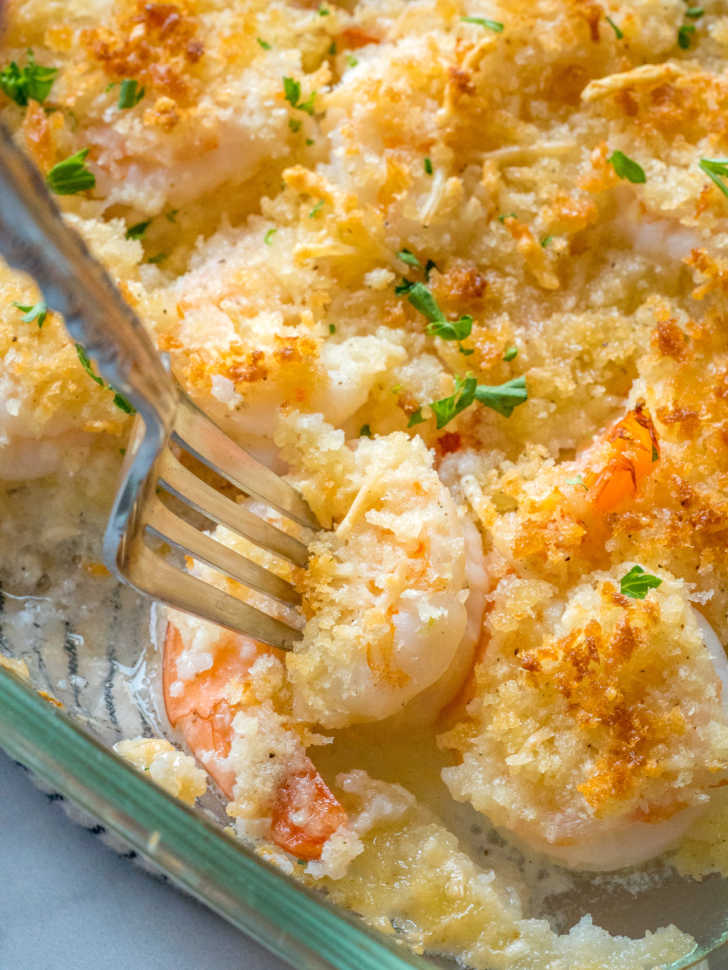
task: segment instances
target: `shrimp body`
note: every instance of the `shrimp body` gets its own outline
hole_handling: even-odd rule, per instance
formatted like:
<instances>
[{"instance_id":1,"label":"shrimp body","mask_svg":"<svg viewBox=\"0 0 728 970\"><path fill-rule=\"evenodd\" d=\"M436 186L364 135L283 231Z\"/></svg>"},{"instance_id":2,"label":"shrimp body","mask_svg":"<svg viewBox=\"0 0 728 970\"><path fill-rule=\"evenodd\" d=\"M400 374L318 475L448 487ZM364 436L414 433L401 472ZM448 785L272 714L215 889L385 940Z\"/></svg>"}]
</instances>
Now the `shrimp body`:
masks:
<instances>
[{"instance_id":1,"label":"shrimp body","mask_svg":"<svg viewBox=\"0 0 728 970\"><path fill-rule=\"evenodd\" d=\"M509 577L501 581L499 607L489 614L490 638L466 718L440 740L443 746L457 751L462 763L445 769L442 775L456 799L467 801L523 843L574 868L611 869L635 864L663 851L679 837L707 804L711 789L724 783L728 775L728 714L725 688L728 666L723 649L690 604L684 584L659 570L660 585L641 600L621 595L616 579L630 568L626 564L609 573L593 574L563 602L546 583Z\"/></svg>"},{"instance_id":2,"label":"shrimp body","mask_svg":"<svg viewBox=\"0 0 728 970\"><path fill-rule=\"evenodd\" d=\"M641 484L653 470L659 458L659 446L653 423L649 414L642 404L638 405L612 427L598 447L599 458L587 476L588 500L601 515L611 512L635 496Z\"/></svg>"},{"instance_id":3,"label":"shrimp body","mask_svg":"<svg viewBox=\"0 0 728 970\"><path fill-rule=\"evenodd\" d=\"M163 664L163 693L168 719L229 800L228 812L255 822L254 834L265 836L289 853L306 860L318 859L327 840L346 823L346 815L306 754L303 742L271 706L268 694L275 689L275 675L281 667L271 650L243 637L223 632L201 622L181 616L168 624L165 638ZM238 798L240 749L248 747L254 753L244 752L242 757L254 761L261 770L253 785ZM247 746L244 740L252 734L256 742ZM261 760L275 765L258 766Z\"/></svg>"}]
</instances>

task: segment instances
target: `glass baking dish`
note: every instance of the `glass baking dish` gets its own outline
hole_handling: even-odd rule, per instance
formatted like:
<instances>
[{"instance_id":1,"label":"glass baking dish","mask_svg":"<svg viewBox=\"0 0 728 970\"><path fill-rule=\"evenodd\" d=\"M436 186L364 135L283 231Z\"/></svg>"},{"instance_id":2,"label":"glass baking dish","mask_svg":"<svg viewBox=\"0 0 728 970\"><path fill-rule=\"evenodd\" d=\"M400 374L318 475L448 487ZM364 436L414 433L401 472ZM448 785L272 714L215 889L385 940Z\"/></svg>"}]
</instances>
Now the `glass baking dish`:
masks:
<instances>
[{"instance_id":1,"label":"glass baking dish","mask_svg":"<svg viewBox=\"0 0 728 970\"><path fill-rule=\"evenodd\" d=\"M0 654L24 660L31 674L29 685L0 667L0 746L49 785L79 805L179 885L300 970L390 970L455 968L453 959L414 954L399 938L396 924L386 937L270 865L225 831L226 817L212 792L190 810L113 754L113 743L125 738L166 733L155 692L157 657L148 604L110 578L95 560L120 459L118 444L97 444L81 467L44 482L4 484L0 510L0 540L5 550L4 563L13 562L13 580L0 578ZM728 880L710 876L699 883L675 876L646 892L604 890L588 880L562 911L567 926L576 922L588 906L596 923L615 933L635 937L672 921L691 934L699 945L669 970L692 966L728 941Z\"/></svg>"}]
</instances>

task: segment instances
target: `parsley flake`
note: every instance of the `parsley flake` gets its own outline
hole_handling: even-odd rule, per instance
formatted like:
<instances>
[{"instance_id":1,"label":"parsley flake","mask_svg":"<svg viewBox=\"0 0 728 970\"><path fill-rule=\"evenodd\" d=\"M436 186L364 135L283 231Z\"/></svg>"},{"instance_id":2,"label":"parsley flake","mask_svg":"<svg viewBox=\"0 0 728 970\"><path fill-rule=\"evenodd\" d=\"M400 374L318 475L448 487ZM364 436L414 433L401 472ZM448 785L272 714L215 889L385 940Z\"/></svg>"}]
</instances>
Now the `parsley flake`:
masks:
<instances>
[{"instance_id":1,"label":"parsley flake","mask_svg":"<svg viewBox=\"0 0 728 970\"><path fill-rule=\"evenodd\" d=\"M139 86L137 81L133 79L126 79L121 82L119 96L117 106L120 109L129 109L134 107L141 101L145 94L145 87Z\"/></svg>"},{"instance_id":2,"label":"parsley flake","mask_svg":"<svg viewBox=\"0 0 728 970\"><path fill-rule=\"evenodd\" d=\"M165 214L165 218L171 223L176 223L176 217L179 212L179 209L173 209Z\"/></svg>"},{"instance_id":3,"label":"parsley flake","mask_svg":"<svg viewBox=\"0 0 728 970\"><path fill-rule=\"evenodd\" d=\"M504 28L504 24L494 20L486 18L474 16L466 16L460 18L462 22L474 24L498 33L502 32Z\"/></svg>"},{"instance_id":4,"label":"parsley flake","mask_svg":"<svg viewBox=\"0 0 728 970\"><path fill-rule=\"evenodd\" d=\"M322 6L318 8L318 15L322 17L327 16L330 14L330 10Z\"/></svg>"},{"instance_id":5,"label":"parsley flake","mask_svg":"<svg viewBox=\"0 0 728 970\"><path fill-rule=\"evenodd\" d=\"M689 7L685 12L685 16L691 19L700 19L704 14L704 9L699 7Z\"/></svg>"},{"instance_id":6,"label":"parsley flake","mask_svg":"<svg viewBox=\"0 0 728 970\"><path fill-rule=\"evenodd\" d=\"M309 218L315 218L321 210L325 203L325 200L319 200L312 209L309 213Z\"/></svg>"},{"instance_id":7,"label":"parsley flake","mask_svg":"<svg viewBox=\"0 0 728 970\"><path fill-rule=\"evenodd\" d=\"M33 51L29 49L27 53L27 61L24 67L20 68L14 60L0 72L0 90L21 107L26 106L31 99L42 103L47 98L58 72L58 68L46 67L36 64L34 58Z\"/></svg>"},{"instance_id":8,"label":"parsley flake","mask_svg":"<svg viewBox=\"0 0 728 970\"><path fill-rule=\"evenodd\" d=\"M359 436L362 437L366 437L371 438L372 434L371 429L369 424L365 424L360 427Z\"/></svg>"},{"instance_id":9,"label":"parsley flake","mask_svg":"<svg viewBox=\"0 0 728 970\"><path fill-rule=\"evenodd\" d=\"M46 181L50 189L58 195L68 195L91 189L96 185L95 175L86 167L85 162L89 149L85 148L53 166L47 174Z\"/></svg>"},{"instance_id":10,"label":"parsley flake","mask_svg":"<svg viewBox=\"0 0 728 970\"><path fill-rule=\"evenodd\" d=\"M728 158L724 159L708 159L704 158L699 160L699 167L714 183L727 198L728 196L728 187L722 179L728 177Z\"/></svg>"},{"instance_id":11,"label":"parsley flake","mask_svg":"<svg viewBox=\"0 0 728 970\"><path fill-rule=\"evenodd\" d=\"M422 414L421 408L419 408L411 414L410 414L407 427L409 428L425 422L427 420Z\"/></svg>"},{"instance_id":12,"label":"parsley flake","mask_svg":"<svg viewBox=\"0 0 728 970\"><path fill-rule=\"evenodd\" d=\"M359 63L357 58L350 54L346 58L346 62L349 67L356 67Z\"/></svg>"},{"instance_id":13,"label":"parsley flake","mask_svg":"<svg viewBox=\"0 0 728 970\"><path fill-rule=\"evenodd\" d=\"M101 377L94 372L91 362L83 345L76 343L75 346L78 358L81 365L91 379L99 386L114 392L114 396L113 401L114 405L127 414L134 414L136 411L132 404L121 394L110 385L106 384L102 377Z\"/></svg>"},{"instance_id":14,"label":"parsley flake","mask_svg":"<svg viewBox=\"0 0 728 970\"><path fill-rule=\"evenodd\" d=\"M455 390L451 396L432 402L430 406L436 418L436 425L438 430L444 427L455 417L473 403L477 386L475 377L467 376L463 378L455 377Z\"/></svg>"},{"instance_id":15,"label":"parsley flake","mask_svg":"<svg viewBox=\"0 0 728 970\"><path fill-rule=\"evenodd\" d=\"M151 223L152 220L145 220L147 221L140 222L128 228L125 234L125 238L130 239L140 239L144 234Z\"/></svg>"},{"instance_id":16,"label":"parsley flake","mask_svg":"<svg viewBox=\"0 0 728 970\"><path fill-rule=\"evenodd\" d=\"M336 326L333 324L329 324L329 334L332 335L336 333Z\"/></svg>"},{"instance_id":17,"label":"parsley flake","mask_svg":"<svg viewBox=\"0 0 728 970\"><path fill-rule=\"evenodd\" d=\"M431 159L429 157L425 157L423 162L424 170L427 175L433 175L433 167Z\"/></svg>"},{"instance_id":18,"label":"parsley flake","mask_svg":"<svg viewBox=\"0 0 728 970\"><path fill-rule=\"evenodd\" d=\"M565 480L566 484L583 488L585 491L589 491L581 475L576 476Z\"/></svg>"},{"instance_id":19,"label":"parsley flake","mask_svg":"<svg viewBox=\"0 0 728 970\"><path fill-rule=\"evenodd\" d=\"M518 348L514 345L510 345L512 346L507 347L503 355L503 359L505 362L509 362L513 360L518 354Z\"/></svg>"},{"instance_id":20,"label":"parsley flake","mask_svg":"<svg viewBox=\"0 0 728 970\"><path fill-rule=\"evenodd\" d=\"M606 20L615 33L616 39L621 40L624 36L623 32L612 19L608 16L606 16Z\"/></svg>"},{"instance_id":21,"label":"parsley flake","mask_svg":"<svg viewBox=\"0 0 728 970\"><path fill-rule=\"evenodd\" d=\"M299 119L289 118L288 123L289 128L292 132L296 133L300 130L302 123Z\"/></svg>"},{"instance_id":22,"label":"parsley flake","mask_svg":"<svg viewBox=\"0 0 728 970\"><path fill-rule=\"evenodd\" d=\"M506 214L502 214L497 217L499 222L504 223L506 219L512 218L517 220L517 214L512 212Z\"/></svg>"},{"instance_id":23,"label":"parsley flake","mask_svg":"<svg viewBox=\"0 0 728 970\"><path fill-rule=\"evenodd\" d=\"M620 592L624 595L634 599L644 599L649 591L660 586L662 582L660 578L648 573L639 565L635 565L620 579Z\"/></svg>"},{"instance_id":24,"label":"parsley flake","mask_svg":"<svg viewBox=\"0 0 728 970\"><path fill-rule=\"evenodd\" d=\"M438 336L445 340L453 340L462 341L470 335L473 321L471 316L463 315L455 321L448 321L436 301L430 290L423 284L418 282L411 285L406 292L408 301L429 320L425 333L432 336Z\"/></svg>"},{"instance_id":25,"label":"parsley flake","mask_svg":"<svg viewBox=\"0 0 728 970\"><path fill-rule=\"evenodd\" d=\"M403 262L415 268L421 268L421 264L417 257L408 249L402 249L397 254L397 258Z\"/></svg>"},{"instance_id":26,"label":"parsley flake","mask_svg":"<svg viewBox=\"0 0 728 970\"><path fill-rule=\"evenodd\" d=\"M284 97L290 103L293 108L303 111L310 115L314 115L314 100L316 92L312 92L308 99L304 102L301 101L301 87L299 82L292 78L283 76Z\"/></svg>"},{"instance_id":27,"label":"parsley flake","mask_svg":"<svg viewBox=\"0 0 728 970\"><path fill-rule=\"evenodd\" d=\"M275 227L272 227L267 230L264 237L264 244L269 246L272 245L273 238L277 230Z\"/></svg>"},{"instance_id":28,"label":"parsley flake","mask_svg":"<svg viewBox=\"0 0 728 970\"><path fill-rule=\"evenodd\" d=\"M687 51L691 45L692 35L695 33L696 29L695 25L691 24L683 24L678 30L677 41L680 48Z\"/></svg>"},{"instance_id":29,"label":"parsley flake","mask_svg":"<svg viewBox=\"0 0 728 970\"><path fill-rule=\"evenodd\" d=\"M328 49L328 55L331 56L335 56L337 52L337 46L335 41L332 41Z\"/></svg>"},{"instance_id":30,"label":"parsley flake","mask_svg":"<svg viewBox=\"0 0 728 970\"><path fill-rule=\"evenodd\" d=\"M13 306L20 310L24 314L21 318L23 322L30 323L37 320L38 328L42 328L48 313L48 308L46 302L42 300L33 305L24 305L17 302L13 302Z\"/></svg>"},{"instance_id":31,"label":"parsley flake","mask_svg":"<svg viewBox=\"0 0 728 970\"><path fill-rule=\"evenodd\" d=\"M639 164L617 149L606 159L612 166L619 178L627 180L632 183L646 183L646 177L645 172Z\"/></svg>"},{"instance_id":32,"label":"parsley flake","mask_svg":"<svg viewBox=\"0 0 728 970\"><path fill-rule=\"evenodd\" d=\"M256 38L257 42L262 49L267 51L271 49L271 44L259 37Z\"/></svg>"},{"instance_id":33,"label":"parsley flake","mask_svg":"<svg viewBox=\"0 0 728 970\"><path fill-rule=\"evenodd\" d=\"M432 259L428 259L425 266L424 273L426 282L430 282L429 281L430 274L433 269L438 269L436 264Z\"/></svg>"},{"instance_id":34,"label":"parsley flake","mask_svg":"<svg viewBox=\"0 0 728 970\"><path fill-rule=\"evenodd\" d=\"M153 256L149 257L146 261L147 263L156 265L161 263L167 259L169 254L165 252L160 252Z\"/></svg>"},{"instance_id":35,"label":"parsley flake","mask_svg":"<svg viewBox=\"0 0 728 970\"><path fill-rule=\"evenodd\" d=\"M541 239L540 244L542 248L546 248L553 239L553 235L547 235Z\"/></svg>"},{"instance_id":36,"label":"parsley flake","mask_svg":"<svg viewBox=\"0 0 728 970\"><path fill-rule=\"evenodd\" d=\"M525 377L519 376L497 386L478 385L475 391L475 398L482 404L496 411L508 419L516 407L526 402L528 395Z\"/></svg>"}]
</instances>

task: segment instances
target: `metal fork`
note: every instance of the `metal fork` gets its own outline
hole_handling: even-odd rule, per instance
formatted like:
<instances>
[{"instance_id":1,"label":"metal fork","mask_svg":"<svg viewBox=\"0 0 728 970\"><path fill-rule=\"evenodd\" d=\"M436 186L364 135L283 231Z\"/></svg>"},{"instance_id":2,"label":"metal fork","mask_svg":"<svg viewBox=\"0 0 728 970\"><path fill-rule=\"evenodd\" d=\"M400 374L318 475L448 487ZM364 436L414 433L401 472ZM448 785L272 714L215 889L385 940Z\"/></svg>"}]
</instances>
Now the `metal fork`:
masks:
<instances>
[{"instance_id":1,"label":"metal fork","mask_svg":"<svg viewBox=\"0 0 728 970\"><path fill-rule=\"evenodd\" d=\"M170 443L198 459L245 494L268 505L287 518L312 530L320 527L301 494L234 442L192 402L168 373L140 321L121 296L103 267L91 256L80 236L65 224L40 175L15 145L6 129L0 125L0 247L5 260L35 277L49 307L62 314L73 339L83 345L111 386L126 397L138 412L104 539L104 563L120 579L148 596L279 648L290 649L302 634L289 610L284 617L274 617L185 572L158 551L159 539L249 587L291 607L300 601L292 584L220 543L185 520L161 500L160 491L168 492L208 519L227 526L256 545L301 567L307 563L307 545L231 500L191 472L172 452Z\"/></svg>"}]
</instances>

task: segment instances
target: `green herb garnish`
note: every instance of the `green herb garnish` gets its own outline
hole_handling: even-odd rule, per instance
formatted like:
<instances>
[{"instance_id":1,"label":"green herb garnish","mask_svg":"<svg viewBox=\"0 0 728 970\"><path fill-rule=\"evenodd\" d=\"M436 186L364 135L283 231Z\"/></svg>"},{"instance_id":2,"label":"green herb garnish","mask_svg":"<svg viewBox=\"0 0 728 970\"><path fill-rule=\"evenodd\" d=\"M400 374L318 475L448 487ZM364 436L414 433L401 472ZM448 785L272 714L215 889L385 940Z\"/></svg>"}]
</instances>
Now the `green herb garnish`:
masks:
<instances>
[{"instance_id":1,"label":"green herb garnish","mask_svg":"<svg viewBox=\"0 0 728 970\"><path fill-rule=\"evenodd\" d=\"M271 44L259 37L255 39L261 48L267 51L271 49Z\"/></svg>"},{"instance_id":2,"label":"green herb garnish","mask_svg":"<svg viewBox=\"0 0 728 970\"><path fill-rule=\"evenodd\" d=\"M325 204L325 200L319 200L312 209L309 213L309 218L315 218Z\"/></svg>"},{"instance_id":3,"label":"green herb garnish","mask_svg":"<svg viewBox=\"0 0 728 970\"><path fill-rule=\"evenodd\" d=\"M292 132L297 133L301 128L302 123L299 119L289 118L288 123L289 128Z\"/></svg>"},{"instance_id":4,"label":"green herb garnish","mask_svg":"<svg viewBox=\"0 0 728 970\"><path fill-rule=\"evenodd\" d=\"M46 176L46 181L50 189L58 195L70 195L93 188L96 183L94 174L86 168L85 161L90 149L86 148L53 166Z\"/></svg>"},{"instance_id":5,"label":"green herb garnish","mask_svg":"<svg viewBox=\"0 0 728 970\"><path fill-rule=\"evenodd\" d=\"M408 428L412 427L425 422L427 420L422 414L421 408L420 407L409 416L408 424Z\"/></svg>"},{"instance_id":6,"label":"green herb garnish","mask_svg":"<svg viewBox=\"0 0 728 970\"><path fill-rule=\"evenodd\" d=\"M622 31L612 19L608 16L604 17L608 23L613 30L617 39L622 40L624 35Z\"/></svg>"},{"instance_id":7,"label":"green herb garnish","mask_svg":"<svg viewBox=\"0 0 728 970\"><path fill-rule=\"evenodd\" d=\"M277 230L275 227L268 229L265 234L264 239L264 244L269 246L272 244L273 238Z\"/></svg>"},{"instance_id":8,"label":"green herb garnish","mask_svg":"<svg viewBox=\"0 0 728 970\"><path fill-rule=\"evenodd\" d=\"M24 314L21 318L23 322L28 323L36 321L39 329L42 328L47 316L48 308L46 302L42 300L33 305L24 305L14 301L13 306L20 310Z\"/></svg>"},{"instance_id":9,"label":"green herb garnish","mask_svg":"<svg viewBox=\"0 0 728 970\"><path fill-rule=\"evenodd\" d=\"M173 209L165 214L165 218L171 223L176 223L176 217L179 212L179 209Z\"/></svg>"},{"instance_id":10,"label":"green herb garnish","mask_svg":"<svg viewBox=\"0 0 728 970\"><path fill-rule=\"evenodd\" d=\"M620 592L624 595L636 599L644 599L649 591L660 586L663 581L659 578L646 572L643 568L636 564L620 580Z\"/></svg>"},{"instance_id":11,"label":"green herb garnish","mask_svg":"<svg viewBox=\"0 0 728 970\"><path fill-rule=\"evenodd\" d=\"M510 345L505 351L502 359L506 362L510 362L516 357L518 353L518 348L514 345Z\"/></svg>"},{"instance_id":12,"label":"green herb garnish","mask_svg":"<svg viewBox=\"0 0 728 970\"><path fill-rule=\"evenodd\" d=\"M583 488L585 491L589 491L581 475L574 476L576 477L564 480L566 484Z\"/></svg>"},{"instance_id":13,"label":"green herb garnish","mask_svg":"<svg viewBox=\"0 0 728 970\"><path fill-rule=\"evenodd\" d=\"M685 50L689 49L691 45L692 35L695 33L696 29L695 25L689 24L685 24L680 26L677 37L678 46L682 49Z\"/></svg>"},{"instance_id":14,"label":"green herb garnish","mask_svg":"<svg viewBox=\"0 0 728 970\"><path fill-rule=\"evenodd\" d=\"M361 437L365 437L372 438L372 433L369 424L365 424L360 427L359 436Z\"/></svg>"},{"instance_id":15,"label":"green herb garnish","mask_svg":"<svg viewBox=\"0 0 728 970\"><path fill-rule=\"evenodd\" d=\"M83 345L76 343L75 346L78 358L83 368L91 379L101 387L113 391L114 395L113 401L114 405L127 414L132 414L136 413L132 404L121 394L110 385L106 384L102 377L94 373L89 357Z\"/></svg>"},{"instance_id":16,"label":"green herb garnish","mask_svg":"<svg viewBox=\"0 0 728 970\"><path fill-rule=\"evenodd\" d=\"M357 58L350 54L346 58L346 62L349 67L356 67L359 63Z\"/></svg>"},{"instance_id":17,"label":"green herb garnish","mask_svg":"<svg viewBox=\"0 0 728 970\"><path fill-rule=\"evenodd\" d=\"M478 385L475 392L475 398L482 404L496 411L507 418L511 416L514 409L521 404L525 403L528 398L525 377L519 376L497 386Z\"/></svg>"},{"instance_id":18,"label":"green herb garnish","mask_svg":"<svg viewBox=\"0 0 728 970\"><path fill-rule=\"evenodd\" d=\"M512 212L506 214L502 214L497 217L499 222L504 223L506 219L511 218L517 219L517 214Z\"/></svg>"},{"instance_id":19,"label":"green herb garnish","mask_svg":"<svg viewBox=\"0 0 728 970\"><path fill-rule=\"evenodd\" d=\"M433 175L433 167L431 159L429 157L425 157L423 162L424 170L427 175Z\"/></svg>"},{"instance_id":20,"label":"green herb garnish","mask_svg":"<svg viewBox=\"0 0 728 970\"><path fill-rule=\"evenodd\" d=\"M722 179L728 177L728 159L708 159L704 158L699 160L699 166L708 176L726 197L728 197L728 187Z\"/></svg>"},{"instance_id":21,"label":"green herb garnish","mask_svg":"<svg viewBox=\"0 0 728 970\"><path fill-rule=\"evenodd\" d=\"M336 333L336 326L333 324L329 324L329 334L332 335Z\"/></svg>"},{"instance_id":22,"label":"green herb garnish","mask_svg":"<svg viewBox=\"0 0 728 970\"><path fill-rule=\"evenodd\" d=\"M33 52L30 48L27 52L27 61L24 67L20 68L14 60L0 72L0 89L12 100L20 106L25 107L31 99L42 103L48 96L59 69L55 68L42 66L35 63Z\"/></svg>"},{"instance_id":23,"label":"green herb garnish","mask_svg":"<svg viewBox=\"0 0 728 970\"><path fill-rule=\"evenodd\" d=\"M300 101L301 95L301 90L300 83L294 79L289 77L283 77L284 96L294 109L303 111L310 115L314 115L314 109L313 105L316 91L312 92L308 99L304 102Z\"/></svg>"},{"instance_id":24,"label":"green herb garnish","mask_svg":"<svg viewBox=\"0 0 728 970\"><path fill-rule=\"evenodd\" d=\"M121 82L119 96L117 106L120 109L129 109L135 107L145 95L145 87L139 86L137 81L133 79L126 79Z\"/></svg>"},{"instance_id":25,"label":"green herb garnish","mask_svg":"<svg viewBox=\"0 0 728 970\"><path fill-rule=\"evenodd\" d=\"M699 7L689 7L685 12L685 16L691 19L700 19L704 14L704 9Z\"/></svg>"},{"instance_id":26,"label":"green herb garnish","mask_svg":"<svg viewBox=\"0 0 728 970\"><path fill-rule=\"evenodd\" d=\"M417 257L412 252L407 249L402 249L397 254L397 258L403 262L415 268L421 268L421 264Z\"/></svg>"},{"instance_id":27,"label":"green herb garnish","mask_svg":"<svg viewBox=\"0 0 728 970\"><path fill-rule=\"evenodd\" d=\"M498 33L502 32L504 28L504 24L500 22L491 19L474 16L466 16L460 18L462 22L478 25L482 27Z\"/></svg>"},{"instance_id":28,"label":"green herb garnish","mask_svg":"<svg viewBox=\"0 0 728 970\"><path fill-rule=\"evenodd\" d=\"M541 239L540 244L542 248L546 248L553 239L553 235L547 235Z\"/></svg>"},{"instance_id":29,"label":"green herb garnish","mask_svg":"<svg viewBox=\"0 0 728 970\"><path fill-rule=\"evenodd\" d=\"M337 46L335 41L332 41L328 49L328 55L331 56L335 56L337 52Z\"/></svg>"},{"instance_id":30,"label":"green herb garnish","mask_svg":"<svg viewBox=\"0 0 728 970\"><path fill-rule=\"evenodd\" d=\"M150 257L146 261L147 263L156 265L161 263L168 258L169 253L163 252L162 252Z\"/></svg>"},{"instance_id":31,"label":"green herb garnish","mask_svg":"<svg viewBox=\"0 0 728 970\"><path fill-rule=\"evenodd\" d=\"M453 340L462 341L470 335L473 321L470 315L462 315L455 321L448 321L436 301L430 290L423 284L418 282L410 285L406 291L408 300L414 307L429 320L425 333L432 336L437 336L445 340Z\"/></svg>"},{"instance_id":32,"label":"green herb garnish","mask_svg":"<svg viewBox=\"0 0 728 970\"><path fill-rule=\"evenodd\" d=\"M438 430L447 425L454 417L473 403L477 386L475 377L467 376L463 378L455 377L455 392L450 396L431 403L431 407L436 419L436 425Z\"/></svg>"},{"instance_id":33,"label":"green herb garnish","mask_svg":"<svg viewBox=\"0 0 728 970\"><path fill-rule=\"evenodd\" d=\"M645 172L639 164L620 151L616 150L609 156L607 160L612 166L619 178L625 179L632 183L645 183L646 179Z\"/></svg>"},{"instance_id":34,"label":"green herb garnish","mask_svg":"<svg viewBox=\"0 0 728 970\"><path fill-rule=\"evenodd\" d=\"M128 228L125 234L125 238L130 239L140 239L144 234L151 223L152 220L145 220L147 221L140 222Z\"/></svg>"}]
</instances>

